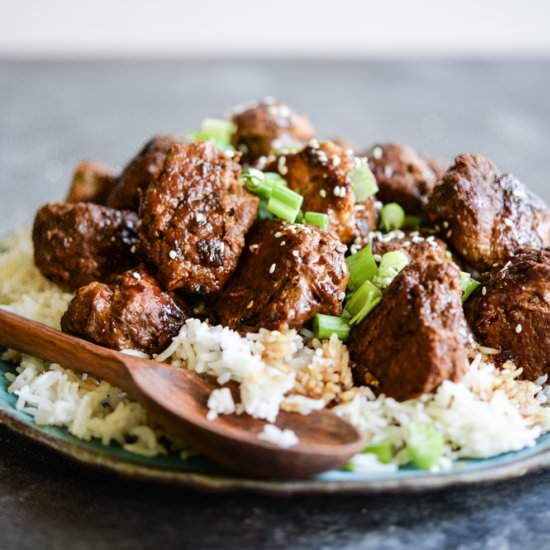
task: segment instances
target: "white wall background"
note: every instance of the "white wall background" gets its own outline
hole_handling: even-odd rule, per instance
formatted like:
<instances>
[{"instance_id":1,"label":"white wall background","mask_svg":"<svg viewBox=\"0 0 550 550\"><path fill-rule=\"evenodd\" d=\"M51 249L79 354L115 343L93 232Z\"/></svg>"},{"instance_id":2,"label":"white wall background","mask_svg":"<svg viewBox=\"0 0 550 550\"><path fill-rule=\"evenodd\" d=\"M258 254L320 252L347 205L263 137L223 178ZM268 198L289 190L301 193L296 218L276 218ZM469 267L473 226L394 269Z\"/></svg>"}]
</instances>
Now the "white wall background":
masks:
<instances>
[{"instance_id":1,"label":"white wall background","mask_svg":"<svg viewBox=\"0 0 550 550\"><path fill-rule=\"evenodd\" d=\"M0 57L155 56L317 56L414 55L550 55L550 0L216 0L0 0Z\"/></svg>"}]
</instances>

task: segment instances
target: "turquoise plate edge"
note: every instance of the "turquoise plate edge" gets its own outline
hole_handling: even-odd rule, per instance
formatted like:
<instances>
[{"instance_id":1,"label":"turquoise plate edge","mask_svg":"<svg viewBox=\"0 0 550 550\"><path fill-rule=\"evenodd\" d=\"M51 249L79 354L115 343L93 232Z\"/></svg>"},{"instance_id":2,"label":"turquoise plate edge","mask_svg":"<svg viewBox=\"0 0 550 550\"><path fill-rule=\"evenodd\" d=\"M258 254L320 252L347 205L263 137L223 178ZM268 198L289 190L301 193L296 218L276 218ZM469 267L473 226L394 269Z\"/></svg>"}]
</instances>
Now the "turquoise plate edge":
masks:
<instances>
[{"instance_id":1,"label":"turquoise plate edge","mask_svg":"<svg viewBox=\"0 0 550 550\"><path fill-rule=\"evenodd\" d=\"M519 451L506 453L487 459L470 459L457 462L451 471L440 473L432 473L409 467L401 468L396 472L369 475L342 471L330 471L311 479L298 481L276 481L249 479L235 476L199 456L194 456L183 462L177 455L145 457L128 452L115 443L105 447L98 440L83 441L70 434L65 428L37 425L30 415L16 409L17 398L7 391L9 383L4 374L15 371L13 366L0 361L0 421L13 430L49 446L83 463L105 468L127 477L155 480L213 491L243 490L275 494L358 493L432 490L455 485L493 481L521 476L530 471L550 465L550 433L540 437L535 446Z\"/></svg>"}]
</instances>

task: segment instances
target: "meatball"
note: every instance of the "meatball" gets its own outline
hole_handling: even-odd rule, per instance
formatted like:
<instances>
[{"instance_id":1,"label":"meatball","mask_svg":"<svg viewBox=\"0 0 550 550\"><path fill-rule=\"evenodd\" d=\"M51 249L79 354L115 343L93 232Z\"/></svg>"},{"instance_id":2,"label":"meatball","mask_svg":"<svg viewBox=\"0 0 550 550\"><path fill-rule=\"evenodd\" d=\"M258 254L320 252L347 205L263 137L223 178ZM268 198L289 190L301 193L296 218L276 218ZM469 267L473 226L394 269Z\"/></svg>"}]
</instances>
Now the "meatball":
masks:
<instances>
[{"instance_id":1,"label":"meatball","mask_svg":"<svg viewBox=\"0 0 550 550\"><path fill-rule=\"evenodd\" d=\"M220 290L235 268L244 245L245 235L256 219L259 200L244 189L240 176L240 167L230 155L219 151L209 142L171 145L161 175L147 188L140 210L141 223L140 236L144 252L151 263L156 267L159 280L167 290L180 289L189 293L211 294Z\"/></svg>"},{"instance_id":2,"label":"meatball","mask_svg":"<svg viewBox=\"0 0 550 550\"><path fill-rule=\"evenodd\" d=\"M77 166L74 173L69 191L64 202L72 203L85 202L90 202L98 204L104 204L108 195L111 191L115 180L111 170L107 166L100 162L94 161L81 161Z\"/></svg>"},{"instance_id":3,"label":"meatball","mask_svg":"<svg viewBox=\"0 0 550 550\"><path fill-rule=\"evenodd\" d=\"M509 359L523 369L523 376L532 381L545 374L550 374L550 249L522 251L512 258L502 268L495 268L483 274L480 280L481 286L465 305L466 317L475 335L480 343L500 350L500 355L495 358L501 363Z\"/></svg>"},{"instance_id":4,"label":"meatball","mask_svg":"<svg viewBox=\"0 0 550 550\"><path fill-rule=\"evenodd\" d=\"M462 376L467 365L465 350L465 322L461 300L460 270L450 261L442 261L440 256L435 252L412 262L401 271L385 291L381 303L360 323L351 330L348 345L356 383L372 385L377 392L401 401L417 397L422 394L433 390L444 380L458 381Z\"/></svg>"},{"instance_id":5,"label":"meatball","mask_svg":"<svg viewBox=\"0 0 550 550\"><path fill-rule=\"evenodd\" d=\"M33 227L34 258L35 264L43 275L55 282L73 288L77 288L96 280L103 280L110 275L130 267L135 261L134 253L137 242L138 217L135 213L128 211L121 211L90 203L49 203L38 210Z\"/></svg>"},{"instance_id":6,"label":"meatball","mask_svg":"<svg viewBox=\"0 0 550 550\"><path fill-rule=\"evenodd\" d=\"M300 147L314 137L315 133L313 128L307 117L295 113L287 106L272 99L267 99L257 105L237 113L231 118L237 129L232 137L232 143L242 154L242 163L253 165L262 157L268 157L274 150L281 149Z\"/></svg>"},{"instance_id":7,"label":"meatball","mask_svg":"<svg viewBox=\"0 0 550 550\"><path fill-rule=\"evenodd\" d=\"M372 249L374 254L381 256L387 252L399 250L403 252L408 256L410 261L419 260L434 253L439 256L442 260L450 259L451 255L443 241L431 235L423 235L418 232L405 233L398 230L390 233L384 234L378 232L372 233Z\"/></svg>"},{"instance_id":8,"label":"meatball","mask_svg":"<svg viewBox=\"0 0 550 550\"><path fill-rule=\"evenodd\" d=\"M215 304L215 310L222 324L240 331L256 331L261 328L280 330L286 327L298 329L318 312L336 315L341 313L348 277L344 256L345 248L334 236L313 226L295 225L273 219L256 223L247 240L247 245L237 269Z\"/></svg>"},{"instance_id":9,"label":"meatball","mask_svg":"<svg viewBox=\"0 0 550 550\"><path fill-rule=\"evenodd\" d=\"M147 187L158 175L164 164L168 150L171 145L178 142L177 137L170 135L157 135L147 142L137 155L132 159L119 176L107 200L107 205L114 208L138 211L140 198Z\"/></svg>"},{"instance_id":10,"label":"meatball","mask_svg":"<svg viewBox=\"0 0 550 550\"><path fill-rule=\"evenodd\" d=\"M184 312L169 293L162 291L155 279L154 279L143 266L116 276L109 284L93 282L79 289L62 318L61 325L63 331L80 337L106 347L118 350L129 349L138 350L149 354L158 353L167 347L171 341L178 333L186 318Z\"/></svg>"},{"instance_id":11,"label":"meatball","mask_svg":"<svg viewBox=\"0 0 550 550\"><path fill-rule=\"evenodd\" d=\"M411 214L421 213L429 195L437 182L438 174L428 162L410 147L391 143L372 146L366 153L369 164L379 187L377 198L384 203L395 202L401 205L405 211Z\"/></svg>"},{"instance_id":12,"label":"meatball","mask_svg":"<svg viewBox=\"0 0 550 550\"><path fill-rule=\"evenodd\" d=\"M356 203L349 175L351 171L361 164L361 159L331 142L324 142L320 144L312 143L297 153L278 156L277 167L278 171L286 180L290 188L302 195L304 199L302 207L303 211L310 211L327 213L329 217L329 228L346 244L353 242L358 236L364 237L377 225L377 214L374 197L370 197L361 203Z\"/></svg>"},{"instance_id":13,"label":"meatball","mask_svg":"<svg viewBox=\"0 0 550 550\"><path fill-rule=\"evenodd\" d=\"M501 174L490 160L479 155L459 155L445 174L441 182L434 190L427 206L426 213L430 222L436 225L448 241L469 265L479 270L484 270L494 265L501 264L522 248L539 248L550 244L550 215L543 201L530 192L514 177L508 174Z\"/></svg>"}]
</instances>

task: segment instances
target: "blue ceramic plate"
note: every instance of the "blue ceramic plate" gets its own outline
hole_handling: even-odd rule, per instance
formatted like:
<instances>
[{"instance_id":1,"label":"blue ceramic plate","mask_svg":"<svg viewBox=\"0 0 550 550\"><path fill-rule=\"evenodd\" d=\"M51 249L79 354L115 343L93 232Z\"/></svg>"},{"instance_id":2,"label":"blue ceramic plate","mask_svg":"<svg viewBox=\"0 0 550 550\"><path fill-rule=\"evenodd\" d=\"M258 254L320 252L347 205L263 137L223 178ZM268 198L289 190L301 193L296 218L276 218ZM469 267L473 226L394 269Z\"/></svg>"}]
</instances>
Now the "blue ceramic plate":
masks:
<instances>
[{"instance_id":1,"label":"blue ceramic plate","mask_svg":"<svg viewBox=\"0 0 550 550\"><path fill-rule=\"evenodd\" d=\"M418 491L434 489L455 485L498 480L521 476L528 472L550 464L550 433L540 438L534 447L517 452L504 454L486 460L466 460L458 462L450 472L435 474L407 467L390 474L369 475L340 471L327 472L315 478L301 481L268 481L236 477L202 457L193 457L183 462L177 455L149 458L129 453L117 445L104 446L94 441L86 442L75 438L65 428L37 426L30 415L15 409L16 398L7 392L8 382L3 374L12 371L14 367L0 361L0 421L13 430L45 444L81 462L105 468L129 477L148 479L196 487L211 491L244 490L276 494L351 493L367 493L391 491Z\"/></svg>"}]
</instances>

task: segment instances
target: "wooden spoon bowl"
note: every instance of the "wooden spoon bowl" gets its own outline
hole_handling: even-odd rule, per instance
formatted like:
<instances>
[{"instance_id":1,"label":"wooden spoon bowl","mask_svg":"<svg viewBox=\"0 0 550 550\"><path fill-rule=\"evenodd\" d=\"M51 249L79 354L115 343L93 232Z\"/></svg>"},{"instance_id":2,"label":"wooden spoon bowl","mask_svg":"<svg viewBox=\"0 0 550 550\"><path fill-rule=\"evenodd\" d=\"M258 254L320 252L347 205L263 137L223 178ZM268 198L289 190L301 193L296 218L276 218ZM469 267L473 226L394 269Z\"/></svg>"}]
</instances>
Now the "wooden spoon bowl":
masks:
<instances>
[{"instance_id":1,"label":"wooden spoon bowl","mask_svg":"<svg viewBox=\"0 0 550 550\"><path fill-rule=\"evenodd\" d=\"M214 462L242 474L279 479L296 479L305 478L327 470L340 467L364 447L363 439L354 426L329 411L317 411L306 416L295 413L280 412L275 423L279 428L293 430L300 441L288 449L258 438L266 423L246 414L221 415L215 420L207 420L207 401L212 390L219 387L212 378L201 376L192 371L138 358L90 343L0 309L0 345L4 346L106 381L128 393L144 405L155 420L168 431L178 436Z\"/></svg>"}]
</instances>

